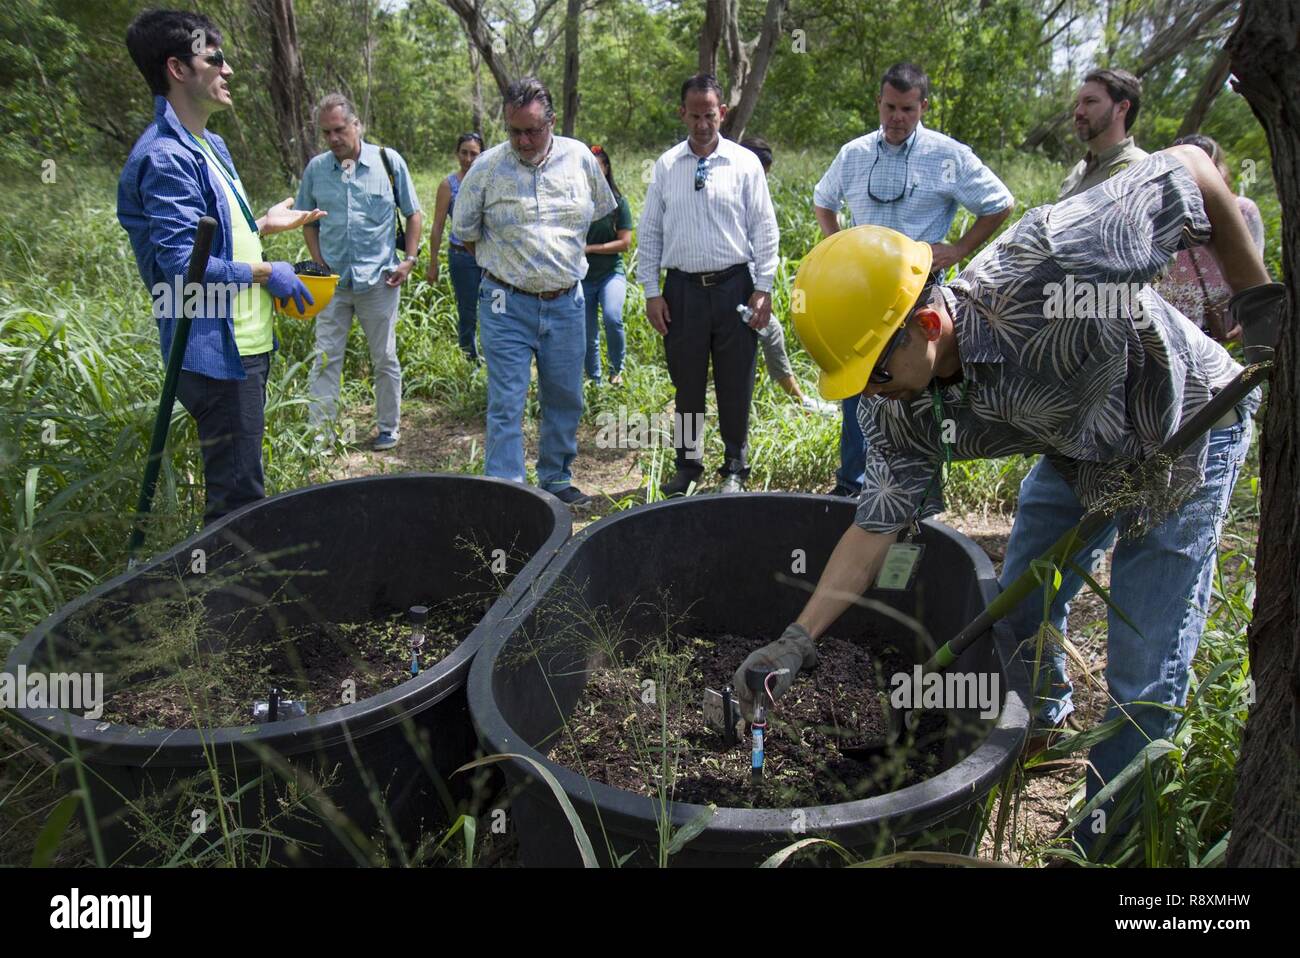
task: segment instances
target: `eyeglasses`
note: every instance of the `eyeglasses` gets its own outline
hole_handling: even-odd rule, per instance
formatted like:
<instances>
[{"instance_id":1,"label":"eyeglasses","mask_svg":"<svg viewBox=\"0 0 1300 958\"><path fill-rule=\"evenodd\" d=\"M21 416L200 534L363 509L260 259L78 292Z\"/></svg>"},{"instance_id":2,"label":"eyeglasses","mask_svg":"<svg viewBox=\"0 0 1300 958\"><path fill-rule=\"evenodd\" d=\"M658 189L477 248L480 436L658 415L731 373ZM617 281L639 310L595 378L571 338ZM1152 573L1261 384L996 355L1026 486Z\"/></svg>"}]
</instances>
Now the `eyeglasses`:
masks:
<instances>
[{"instance_id":1,"label":"eyeglasses","mask_svg":"<svg viewBox=\"0 0 1300 958\"><path fill-rule=\"evenodd\" d=\"M700 157L698 160L694 178L694 188L697 192L703 189L708 179L710 170L710 157Z\"/></svg>"},{"instance_id":2,"label":"eyeglasses","mask_svg":"<svg viewBox=\"0 0 1300 958\"><path fill-rule=\"evenodd\" d=\"M877 196L873 190L872 183L876 166L880 159L882 151L877 144L875 156L868 177L868 194L870 199L878 203L889 204L901 200L908 192L908 184L910 168L910 153L913 145L909 145L905 154L905 164L902 188L896 196L887 199ZM911 190L914 194L916 184L912 184Z\"/></svg>"},{"instance_id":3,"label":"eyeglasses","mask_svg":"<svg viewBox=\"0 0 1300 958\"><path fill-rule=\"evenodd\" d=\"M526 137L530 139L540 136L546 132L550 125L550 120L543 125L538 127L527 129L520 129L508 126L507 131L509 136L514 139Z\"/></svg>"},{"instance_id":4,"label":"eyeglasses","mask_svg":"<svg viewBox=\"0 0 1300 958\"><path fill-rule=\"evenodd\" d=\"M891 337L878 359L868 378L869 384L882 385L892 381L892 374L885 368L902 338L904 326L900 326Z\"/></svg>"},{"instance_id":5,"label":"eyeglasses","mask_svg":"<svg viewBox=\"0 0 1300 958\"><path fill-rule=\"evenodd\" d=\"M198 56L212 66L219 68L223 68L228 61L223 51L219 49L211 53Z\"/></svg>"}]
</instances>

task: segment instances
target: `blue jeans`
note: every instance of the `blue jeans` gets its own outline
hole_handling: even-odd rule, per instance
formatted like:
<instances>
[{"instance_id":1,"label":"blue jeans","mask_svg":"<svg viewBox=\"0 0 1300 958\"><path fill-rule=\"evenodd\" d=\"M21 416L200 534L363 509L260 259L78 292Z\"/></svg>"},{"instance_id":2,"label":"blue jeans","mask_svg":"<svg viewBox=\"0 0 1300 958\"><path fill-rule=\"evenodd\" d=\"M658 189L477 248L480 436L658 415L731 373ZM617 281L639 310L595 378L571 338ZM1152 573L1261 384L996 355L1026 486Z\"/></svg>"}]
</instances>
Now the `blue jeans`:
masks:
<instances>
[{"instance_id":1,"label":"blue jeans","mask_svg":"<svg viewBox=\"0 0 1300 958\"><path fill-rule=\"evenodd\" d=\"M472 360L478 358L475 340L478 304L477 299L481 275L481 270L472 254L448 247L448 266L458 310L458 342L462 351Z\"/></svg>"},{"instance_id":2,"label":"blue jeans","mask_svg":"<svg viewBox=\"0 0 1300 958\"><path fill-rule=\"evenodd\" d=\"M603 315L611 377L621 373L625 350L625 336L622 315L626 295L627 283L625 273L613 272L600 279L582 282L583 293L586 301L586 332L587 342L585 362L586 375L590 378L599 382L601 375L600 342L597 312L598 306Z\"/></svg>"},{"instance_id":3,"label":"blue jeans","mask_svg":"<svg viewBox=\"0 0 1300 958\"><path fill-rule=\"evenodd\" d=\"M1171 735L1180 717L1166 708L1136 702L1183 706L1188 689L1190 664L1203 631L1216 564L1219 535L1233 489L1250 445L1250 420L1212 431L1203 485L1161 523L1139 538L1121 538L1115 546L1110 577L1110 598L1132 623L1109 611L1106 681L1111 702L1105 720L1129 717L1118 732L1090 749L1086 794L1089 800L1136 756L1148 741ZM1000 584L1006 587L1083 515L1084 510L1060 474L1043 457L1023 481ZM1065 671L1066 653L1056 642L1044 641L1038 683L1039 695L1033 709L1037 723L1056 724L1073 710L1071 684ZM1043 593L1038 590L1005 618L1019 642L1032 679L1036 632L1043 619ZM1083 583L1076 573L1062 571L1062 583L1047 617L1064 635L1069 604ZM1086 849L1123 832L1123 822L1109 822L1101 834L1085 819L1075 836ZM1116 528L1113 522L1074 560L1087 571L1095 550L1105 550L1115 540Z\"/></svg>"},{"instance_id":4,"label":"blue jeans","mask_svg":"<svg viewBox=\"0 0 1300 958\"><path fill-rule=\"evenodd\" d=\"M863 483L866 458L866 442L857 419L858 395L842 400L842 419L840 441L840 467L836 473L837 484L859 492Z\"/></svg>"},{"instance_id":5,"label":"blue jeans","mask_svg":"<svg viewBox=\"0 0 1300 958\"><path fill-rule=\"evenodd\" d=\"M584 300L580 282L568 293L549 301L504 288L485 275L479 289L478 316L482 346L488 369L488 396L486 422L485 474L524 483L525 477L522 422L529 385L532 360L536 357L541 418L537 470L539 486L555 493L571 485L571 464L577 452L577 429L583 408L582 371L585 335Z\"/></svg>"}]
</instances>

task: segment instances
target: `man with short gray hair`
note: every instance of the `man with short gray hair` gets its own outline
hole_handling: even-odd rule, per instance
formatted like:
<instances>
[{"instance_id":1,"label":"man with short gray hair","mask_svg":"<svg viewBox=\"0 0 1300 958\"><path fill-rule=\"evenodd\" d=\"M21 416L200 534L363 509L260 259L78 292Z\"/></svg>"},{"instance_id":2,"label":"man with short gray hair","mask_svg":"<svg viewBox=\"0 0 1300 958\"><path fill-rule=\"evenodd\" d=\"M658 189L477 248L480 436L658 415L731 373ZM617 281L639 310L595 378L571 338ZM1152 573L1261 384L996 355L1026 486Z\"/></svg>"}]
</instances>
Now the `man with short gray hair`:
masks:
<instances>
[{"instance_id":1,"label":"man with short gray hair","mask_svg":"<svg viewBox=\"0 0 1300 958\"><path fill-rule=\"evenodd\" d=\"M422 230L422 212L405 162L397 151L362 142L363 127L350 101L338 92L323 97L317 109L317 123L329 150L313 158L304 171L297 202L329 211L327 220L304 227L304 238L312 259L340 276L335 296L316 318L316 361L308 388L312 399L308 417L316 427L336 417L344 354L354 315L362 326L368 342L375 383L378 434L372 446L376 452L394 448L400 436L401 371L397 356L395 334L401 288L416 262ZM394 221L398 207L407 220L403 250L397 251L398 226Z\"/></svg>"},{"instance_id":2,"label":"man with short gray hair","mask_svg":"<svg viewBox=\"0 0 1300 958\"><path fill-rule=\"evenodd\" d=\"M588 498L571 484L571 464L577 453L577 430L583 407L583 366L586 349L585 301L580 280L587 274L586 239L590 223L615 211L617 204L594 154L578 140L552 134L555 113L549 92L537 79L528 76L509 85L504 98L504 114L509 140L483 152L463 178L455 205L453 228L484 270L479 293L480 337L488 371L488 396L485 474L520 482L526 481L522 424L533 359L537 362L541 415L537 483L566 503L577 504Z\"/></svg>"}]
</instances>

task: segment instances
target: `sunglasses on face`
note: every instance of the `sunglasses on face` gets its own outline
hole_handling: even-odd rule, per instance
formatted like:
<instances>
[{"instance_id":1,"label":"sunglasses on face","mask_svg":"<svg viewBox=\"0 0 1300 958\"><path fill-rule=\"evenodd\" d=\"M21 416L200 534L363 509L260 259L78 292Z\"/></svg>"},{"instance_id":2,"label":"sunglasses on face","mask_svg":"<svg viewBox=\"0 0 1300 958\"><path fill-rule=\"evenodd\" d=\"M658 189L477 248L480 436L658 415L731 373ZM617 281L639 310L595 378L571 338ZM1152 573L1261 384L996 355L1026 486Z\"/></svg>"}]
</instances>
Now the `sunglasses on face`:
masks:
<instances>
[{"instance_id":1,"label":"sunglasses on face","mask_svg":"<svg viewBox=\"0 0 1300 958\"><path fill-rule=\"evenodd\" d=\"M200 59L215 67L220 68L224 67L228 61L223 51L219 49L210 53L198 55Z\"/></svg>"},{"instance_id":2,"label":"sunglasses on face","mask_svg":"<svg viewBox=\"0 0 1300 958\"><path fill-rule=\"evenodd\" d=\"M870 374L868 380L869 384L880 385L886 384L892 381L892 374L885 368L902 337L903 329L901 325L890 338Z\"/></svg>"}]
</instances>

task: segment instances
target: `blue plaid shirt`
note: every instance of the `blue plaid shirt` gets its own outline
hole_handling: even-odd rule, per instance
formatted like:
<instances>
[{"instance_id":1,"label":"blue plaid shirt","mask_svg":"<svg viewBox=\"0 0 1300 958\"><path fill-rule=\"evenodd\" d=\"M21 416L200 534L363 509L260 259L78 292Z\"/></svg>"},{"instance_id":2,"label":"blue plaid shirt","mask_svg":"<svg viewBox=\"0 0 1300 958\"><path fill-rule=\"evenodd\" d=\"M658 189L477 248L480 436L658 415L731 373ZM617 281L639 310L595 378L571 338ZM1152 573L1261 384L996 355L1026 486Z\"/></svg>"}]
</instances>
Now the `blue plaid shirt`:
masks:
<instances>
[{"instance_id":1,"label":"blue plaid shirt","mask_svg":"<svg viewBox=\"0 0 1300 958\"><path fill-rule=\"evenodd\" d=\"M386 149L395 176L391 185L380 154L380 147L363 142L354 169L346 171L331 151L314 156L305 169L294 206L301 210L321 209L330 214L318 223L321 254L326 263L340 276L339 288L362 290L377 286L399 262L396 240L394 187L405 218L421 210L405 161L395 149Z\"/></svg>"},{"instance_id":2,"label":"blue plaid shirt","mask_svg":"<svg viewBox=\"0 0 1300 958\"><path fill-rule=\"evenodd\" d=\"M999 178L967 146L919 123L910 137L896 148L885 141L882 129L857 138L844 145L814 190L814 205L838 212L847 202L853 226L874 225L892 228L915 240L930 243L944 242L960 205L979 217L1007 210L1015 199Z\"/></svg>"},{"instance_id":3,"label":"blue plaid shirt","mask_svg":"<svg viewBox=\"0 0 1300 958\"><path fill-rule=\"evenodd\" d=\"M191 139L166 98L155 96L155 120L134 145L119 180L117 216L130 239L141 277L154 296L162 356L167 358L175 328L175 295L170 291L183 285L199 219L209 215L218 221L204 280L205 284L252 284L252 265L229 260L233 247L231 215L217 172L211 169L199 145ZM194 314L181 368L217 379L246 379L234 336L232 295L206 295ZM204 138L231 172L236 168L221 136L206 130ZM170 292L157 296L160 285Z\"/></svg>"}]
</instances>

